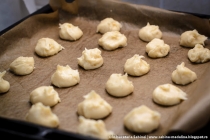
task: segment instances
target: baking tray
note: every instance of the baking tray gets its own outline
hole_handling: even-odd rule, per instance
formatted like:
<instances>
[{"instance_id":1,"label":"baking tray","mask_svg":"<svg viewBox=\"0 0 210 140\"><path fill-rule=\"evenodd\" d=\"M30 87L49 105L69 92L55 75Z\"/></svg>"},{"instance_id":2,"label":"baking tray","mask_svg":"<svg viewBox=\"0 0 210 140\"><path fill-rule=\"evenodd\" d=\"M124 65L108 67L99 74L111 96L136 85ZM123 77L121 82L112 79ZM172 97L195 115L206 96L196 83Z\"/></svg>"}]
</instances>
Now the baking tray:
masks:
<instances>
[{"instance_id":1,"label":"baking tray","mask_svg":"<svg viewBox=\"0 0 210 140\"><path fill-rule=\"evenodd\" d=\"M21 128L22 126L20 125L29 125L31 127L35 126L36 127L40 129L37 129L42 131L40 131L34 135L33 136L34 132L32 135L25 135L25 137L29 137L28 138L31 136L31 138L38 138L36 139L44 138L51 139L55 138L53 135L53 138L49 137L48 133L50 133L50 135L55 133L55 135L58 131L59 134L74 138L74 132L72 136L71 134L72 133L68 131L68 132L56 129L51 129L43 127L38 126L36 125L28 124L27 122L23 122L20 120L16 121L21 123L16 124L19 125ZM196 131L194 131L190 133L186 133L182 131L175 131L177 132L173 131L168 133L167 135L171 135L171 134L173 135L178 134L176 135L183 134L193 134L197 135L202 134L202 135L206 135L208 134L203 131L204 130L208 130L205 128L209 128L209 123L207 123L206 127L203 128L203 129ZM21 134L23 137L25 133L25 132L23 133L16 130L18 129L13 130L15 131L8 131L11 130L11 128L9 128L9 130L4 126L1 130L5 130L7 131L2 131L3 133L6 132L5 134L12 134L14 135ZM13 122L14 118L13 117L11 121L10 119L6 121L5 118L2 118L0 119L4 121L2 122L8 122L6 123ZM64 13L64 14L68 14L68 12L64 11L60 11ZM66 20L61 17L60 18L61 22L63 20ZM13 28L15 29L15 25L16 26L15 24ZM46 9L50 10L48 8L50 7L46 6L49 7ZM47 131L43 130L46 129ZM17 26L19 24L18 22ZM7 94L3 95L6 96L6 95ZM77 133L76 136L78 136ZM16 132L18 133L13 133ZM82 136L81 139L83 138ZM10 29L12 29L11 27ZM84 94L86 94L85 92ZM9 135L11 136L13 135ZM87 139L89 139L88 137ZM45 133L42 133L43 132ZM38 137L35 137L36 136Z\"/></svg>"}]
</instances>

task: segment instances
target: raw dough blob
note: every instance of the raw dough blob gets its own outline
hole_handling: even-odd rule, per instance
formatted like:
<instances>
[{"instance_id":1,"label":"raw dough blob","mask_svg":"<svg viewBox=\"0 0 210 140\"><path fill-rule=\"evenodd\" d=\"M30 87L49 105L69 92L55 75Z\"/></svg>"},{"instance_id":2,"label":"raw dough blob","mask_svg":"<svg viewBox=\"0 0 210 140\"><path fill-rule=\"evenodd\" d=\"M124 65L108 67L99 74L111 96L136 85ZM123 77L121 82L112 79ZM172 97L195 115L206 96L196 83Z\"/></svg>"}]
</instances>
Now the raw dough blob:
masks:
<instances>
[{"instance_id":1,"label":"raw dough blob","mask_svg":"<svg viewBox=\"0 0 210 140\"><path fill-rule=\"evenodd\" d=\"M182 100L187 100L187 94L177 87L173 85L169 84L162 84L164 85L160 85L154 89L153 94L153 98L154 102L156 102L158 104L168 106L179 104Z\"/></svg>"},{"instance_id":2,"label":"raw dough blob","mask_svg":"<svg viewBox=\"0 0 210 140\"><path fill-rule=\"evenodd\" d=\"M149 42L155 38L157 38L161 39L162 37L162 33L159 28L159 26L155 25L150 25L148 22L147 25L139 30L139 38L143 40L144 41Z\"/></svg>"},{"instance_id":3,"label":"raw dough blob","mask_svg":"<svg viewBox=\"0 0 210 140\"><path fill-rule=\"evenodd\" d=\"M98 68L103 65L103 59L101 55L101 51L97 48L92 49L88 49L84 48L86 49L82 52L82 56L80 58L76 58L78 59L78 64L86 70L94 69Z\"/></svg>"},{"instance_id":4,"label":"raw dough blob","mask_svg":"<svg viewBox=\"0 0 210 140\"><path fill-rule=\"evenodd\" d=\"M78 111L77 111L79 115L86 117L84 118L97 119L101 119L107 116L112 112L112 108L110 104L108 103L102 98L93 90L91 92L84 96L85 100L82 102L78 104Z\"/></svg>"},{"instance_id":5,"label":"raw dough blob","mask_svg":"<svg viewBox=\"0 0 210 140\"><path fill-rule=\"evenodd\" d=\"M191 62L200 63L204 63L209 61L210 59L210 50L208 48L204 48L202 45L198 44L196 44L194 48L189 50L188 53L188 57Z\"/></svg>"},{"instance_id":6,"label":"raw dough blob","mask_svg":"<svg viewBox=\"0 0 210 140\"><path fill-rule=\"evenodd\" d=\"M37 103L33 105L32 106L29 111L26 115L26 121L37 124L42 125L48 127L55 128L59 126L59 120L57 116L57 115L54 114L49 106L45 106L40 102Z\"/></svg>"},{"instance_id":7,"label":"raw dough blob","mask_svg":"<svg viewBox=\"0 0 210 140\"><path fill-rule=\"evenodd\" d=\"M134 87L132 82L128 80L127 72L125 75L119 74L115 74L115 73L111 75L106 83L106 86L105 87L107 92L111 95L117 97L121 97L126 96L130 94L134 91Z\"/></svg>"},{"instance_id":8,"label":"raw dough blob","mask_svg":"<svg viewBox=\"0 0 210 140\"><path fill-rule=\"evenodd\" d=\"M68 87L73 86L79 83L80 82L80 78L78 70L74 70L70 67L68 66L70 65L63 66L57 65L57 68L55 72L51 77L51 83L56 86L60 88L64 87Z\"/></svg>"},{"instance_id":9,"label":"raw dough blob","mask_svg":"<svg viewBox=\"0 0 210 140\"><path fill-rule=\"evenodd\" d=\"M35 103L41 102L43 105L48 106L54 106L58 103L61 102L60 97L59 99L59 94L56 92L52 86L42 86L40 87L39 87L33 90L30 94L30 102L33 104L37 104Z\"/></svg>"},{"instance_id":10,"label":"raw dough blob","mask_svg":"<svg viewBox=\"0 0 210 140\"><path fill-rule=\"evenodd\" d=\"M105 123L104 124L103 120L98 120L86 119L82 116L79 116L79 124L77 130L78 133L84 135L96 138L107 140L111 138L114 134L112 131L108 131L106 128Z\"/></svg>"},{"instance_id":11,"label":"raw dough blob","mask_svg":"<svg viewBox=\"0 0 210 140\"><path fill-rule=\"evenodd\" d=\"M25 57L21 56L17 58L10 64L10 72L11 70L14 74L19 75L27 75L33 72L34 68L34 58L32 57Z\"/></svg>"},{"instance_id":12,"label":"raw dough blob","mask_svg":"<svg viewBox=\"0 0 210 140\"><path fill-rule=\"evenodd\" d=\"M124 47L127 46L127 37L126 39L125 35L122 34L118 31L112 31L108 32L104 34L103 35L98 41L98 44L106 50L114 50L120 47Z\"/></svg>"},{"instance_id":13,"label":"raw dough blob","mask_svg":"<svg viewBox=\"0 0 210 140\"><path fill-rule=\"evenodd\" d=\"M0 93L7 93L5 92L9 91L10 87L10 83L7 81L3 79L3 77L6 73L6 71L2 71L4 72L0 72Z\"/></svg>"},{"instance_id":14,"label":"raw dough blob","mask_svg":"<svg viewBox=\"0 0 210 140\"><path fill-rule=\"evenodd\" d=\"M149 72L150 68L150 65L145 61L141 59L145 57L144 56L140 56L137 54L134 55L134 56L128 59L127 60L124 66L124 72L125 72L130 75L135 76L140 76L145 74Z\"/></svg>"},{"instance_id":15,"label":"raw dough blob","mask_svg":"<svg viewBox=\"0 0 210 140\"><path fill-rule=\"evenodd\" d=\"M147 52L149 57L153 58L157 58L164 57L168 54L170 50L170 46L164 43L164 41L160 39L154 38L156 39L154 39L146 45L146 52Z\"/></svg>"},{"instance_id":16,"label":"raw dough blob","mask_svg":"<svg viewBox=\"0 0 210 140\"><path fill-rule=\"evenodd\" d=\"M177 84L184 85L188 84L196 80L197 78L197 77L196 73L186 67L185 68L185 63L183 62L175 68L177 69L173 71L172 74L172 81Z\"/></svg>"},{"instance_id":17,"label":"raw dough blob","mask_svg":"<svg viewBox=\"0 0 210 140\"><path fill-rule=\"evenodd\" d=\"M75 26L69 23L65 23L63 24L59 24L60 29L59 34L60 38L64 39L65 40L75 41L79 39L83 34L82 30L77 26Z\"/></svg>"},{"instance_id":18,"label":"raw dough blob","mask_svg":"<svg viewBox=\"0 0 210 140\"><path fill-rule=\"evenodd\" d=\"M65 48L63 47L54 40L50 38L42 38L40 39L39 39L35 48L35 50L36 54L42 57L48 57L56 54L62 50L63 49Z\"/></svg>"},{"instance_id":19,"label":"raw dough blob","mask_svg":"<svg viewBox=\"0 0 210 140\"><path fill-rule=\"evenodd\" d=\"M191 31L185 31L185 32L181 34L180 43L181 46L190 47L195 47L196 44L199 44L204 45L205 40L207 40L207 37L203 35L199 34L197 30L193 30Z\"/></svg>"},{"instance_id":20,"label":"raw dough blob","mask_svg":"<svg viewBox=\"0 0 210 140\"><path fill-rule=\"evenodd\" d=\"M160 120L161 116L159 112L151 110L151 109L144 105L137 107L131 110L124 118L124 124L126 128L133 132L140 133L149 133L158 128L160 123Z\"/></svg>"},{"instance_id":21,"label":"raw dough blob","mask_svg":"<svg viewBox=\"0 0 210 140\"><path fill-rule=\"evenodd\" d=\"M97 32L99 32L103 34L110 31L120 31L120 30L122 27L122 25L117 21L112 18L106 18L102 20L97 27Z\"/></svg>"}]
</instances>

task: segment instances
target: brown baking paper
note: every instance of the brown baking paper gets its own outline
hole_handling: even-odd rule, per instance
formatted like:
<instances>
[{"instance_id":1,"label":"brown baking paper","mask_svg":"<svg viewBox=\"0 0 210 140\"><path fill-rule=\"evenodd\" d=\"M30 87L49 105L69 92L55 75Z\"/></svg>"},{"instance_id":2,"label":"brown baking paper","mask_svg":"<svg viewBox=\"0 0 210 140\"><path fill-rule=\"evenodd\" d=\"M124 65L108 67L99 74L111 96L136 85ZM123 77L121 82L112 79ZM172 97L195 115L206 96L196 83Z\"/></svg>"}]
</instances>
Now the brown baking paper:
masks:
<instances>
[{"instance_id":1,"label":"brown baking paper","mask_svg":"<svg viewBox=\"0 0 210 140\"><path fill-rule=\"evenodd\" d=\"M40 86L47 86L51 85L50 77L55 71L57 65L69 65L70 67L79 71L81 80L79 84L68 88L55 88L62 101L51 109L58 117L60 121L59 129L64 131L77 133L78 120L77 109L77 105L84 100L83 96L94 90L113 107L112 113L107 117L103 119L106 125L107 129L112 131L117 135L145 135L147 134L134 134L123 127L123 117L134 108L141 105L145 105L161 114L161 121L158 129L148 134L148 136L155 136L164 135L173 130L185 131L190 133L197 130L206 124L209 120L210 112L210 89L209 85L210 81L210 70L209 63L199 64L194 64L189 61L187 54L190 48L184 48L179 45L180 34L188 30L196 29L201 34L210 37L210 27L209 20L182 13L178 13L151 7L139 5L135 5L118 1L98 0L78 0L73 3L67 3L63 0L58 5L52 1L50 3L55 12L48 14L41 14L30 17L0 37L0 71L7 71L4 79L10 82L11 88L7 93L0 95L0 116L13 119L21 120L25 120L25 116L31 107L29 100L29 95L31 91ZM184 86L175 85L187 93L188 100L181 102L180 104L169 107L165 107L158 105L152 101L152 91L159 85L167 83L174 84L171 79L171 74L181 62L185 62L186 66L197 74L198 79L194 82ZM135 54L137 54L145 56L144 60L148 62L151 68L148 74L138 77L128 76L129 80L133 82L134 86L134 91L131 95L121 98L116 98L109 95L105 90L105 84L111 74L116 73L124 74L123 67L127 59ZM111 17L120 22L123 26L121 32L127 37L128 43L126 47L117 49L113 51L104 51L98 44L98 40L102 35L96 32L96 28L100 21L107 17ZM163 33L162 40L171 47L170 53L164 58L153 59L149 58L145 52L145 47L147 43L139 39L138 34L139 29L145 26L148 22L153 25L158 25ZM77 58L81 56L82 52L85 48L89 49L98 48L102 51L102 56L104 60L103 66L94 70L85 70L78 65ZM36 55L34 50L38 40L44 37L52 38L66 48L54 56L43 58ZM24 76L18 76L9 71L9 64L19 56L32 56L35 60L35 69L31 74ZM59 23L65 23L66 21L80 27L84 34L79 40L73 42L60 39L58 34L59 30ZM205 48L210 48L210 39L205 42Z\"/></svg>"}]
</instances>

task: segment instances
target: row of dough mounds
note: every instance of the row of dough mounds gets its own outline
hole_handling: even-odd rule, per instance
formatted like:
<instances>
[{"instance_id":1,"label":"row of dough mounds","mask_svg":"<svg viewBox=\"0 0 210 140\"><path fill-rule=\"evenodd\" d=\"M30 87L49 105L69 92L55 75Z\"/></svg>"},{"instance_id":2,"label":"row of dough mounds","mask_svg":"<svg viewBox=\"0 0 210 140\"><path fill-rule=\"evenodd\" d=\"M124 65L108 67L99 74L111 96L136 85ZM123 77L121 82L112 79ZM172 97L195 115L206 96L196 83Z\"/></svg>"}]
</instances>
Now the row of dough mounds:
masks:
<instances>
[{"instance_id":1,"label":"row of dough mounds","mask_svg":"<svg viewBox=\"0 0 210 140\"><path fill-rule=\"evenodd\" d=\"M93 90L84 96L84 101L78 104L77 112L79 119L78 133L104 139L111 139L114 132L106 130L105 124L102 119L108 116L112 113L112 106L98 94ZM51 108L61 102L59 95L54 89L53 86L42 86L33 90L30 94L30 102L33 104L26 116L26 120L33 123L55 128L59 126L59 118L52 112ZM147 74L150 70L150 64L143 60L144 56L135 53L131 58L127 59L124 65L124 70L125 74L121 74L115 73L111 74L105 85L106 92L115 97L124 97L130 95L134 90L133 82L128 80L128 75L135 76L141 76ZM158 128L160 124L161 114L153 110L144 105L132 109L124 118L123 123L126 128L133 132L142 133L149 133ZM119 31L123 26L117 21L111 18L106 18L98 24L96 32L101 33L102 37L98 41L98 45L107 51L112 51L120 47L127 47L127 37ZM145 27L141 28L138 35L140 39L148 43L144 49L150 58L158 58L167 56L170 50L170 46L164 43L162 39L162 33L158 26L147 23ZM203 63L210 60L210 50L203 47L205 45L204 41L208 38L200 34L196 30L184 32L181 36L180 45L186 47L192 47L187 54L190 61L197 63ZM187 99L187 94L182 90L171 84L164 84L154 88L152 95L153 101L158 104L166 106L177 105L182 101ZM69 65L63 66L58 64L56 70L51 77L51 84L59 88L70 87L80 83L80 75L78 70L73 70ZM102 66L104 62L101 52L98 48L90 49L85 48L85 49L82 53L81 57L77 58L79 65L86 70L96 69ZM48 38L42 38L38 40L35 49L35 53L41 57L49 57L55 55L65 48L52 39ZM184 61L171 73L171 78L174 84L183 85L189 84L197 79L196 73L186 67ZM20 56L10 64L10 71L17 75L28 75L34 71L34 57L26 57ZM83 34L82 30L80 28L69 23L62 24L59 24L60 29L59 33L59 37L64 40L75 41L81 38ZM0 93L8 92L10 87L10 83L2 78L7 73L5 71L0 74Z\"/></svg>"}]
</instances>

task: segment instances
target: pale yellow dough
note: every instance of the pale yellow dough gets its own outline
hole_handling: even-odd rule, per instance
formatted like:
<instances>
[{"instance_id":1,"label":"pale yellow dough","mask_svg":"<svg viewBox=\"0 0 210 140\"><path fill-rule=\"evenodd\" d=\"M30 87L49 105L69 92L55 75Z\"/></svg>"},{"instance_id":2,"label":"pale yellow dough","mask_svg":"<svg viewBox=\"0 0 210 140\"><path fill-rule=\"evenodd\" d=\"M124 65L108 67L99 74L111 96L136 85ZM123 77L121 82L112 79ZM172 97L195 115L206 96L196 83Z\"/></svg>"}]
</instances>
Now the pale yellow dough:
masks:
<instances>
[{"instance_id":1,"label":"pale yellow dough","mask_svg":"<svg viewBox=\"0 0 210 140\"><path fill-rule=\"evenodd\" d=\"M127 72L125 75L119 74L114 73L114 74L111 75L106 83L106 84L105 88L108 93L113 96L117 97L121 97L126 96L130 94L134 91L134 87L132 82L128 80Z\"/></svg>"},{"instance_id":2,"label":"pale yellow dough","mask_svg":"<svg viewBox=\"0 0 210 140\"><path fill-rule=\"evenodd\" d=\"M56 114L54 114L49 106L45 106L40 102L37 103L33 105L32 106L26 115L26 121L37 124L42 125L48 127L55 128L59 126L59 120Z\"/></svg>"},{"instance_id":3,"label":"pale yellow dough","mask_svg":"<svg viewBox=\"0 0 210 140\"><path fill-rule=\"evenodd\" d=\"M104 34L103 35L98 41L98 44L106 50L114 50L120 47L124 47L127 46L127 39L124 34L122 34L118 31L111 31L109 32L108 32Z\"/></svg>"},{"instance_id":4,"label":"pale yellow dough","mask_svg":"<svg viewBox=\"0 0 210 140\"><path fill-rule=\"evenodd\" d=\"M170 50L170 46L167 44L165 44L163 40L155 38L146 45L146 52L147 52L149 57L153 58L157 58L164 57L168 54Z\"/></svg>"},{"instance_id":5,"label":"pale yellow dough","mask_svg":"<svg viewBox=\"0 0 210 140\"><path fill-rule=\"evenodd\" d=\"M183 62L175 68L177 69L173 71L172 74L172 81L177 84L184 85L188 84L196 80L197 78L197 77L196 73L189 69L190 68L185 67L185 63Z\"/></svg>"},{"instance_id":6,"label":"pale yellow dough","mask_svg":"<svg viewBox=\"0 0 210 140\"><path fill-rule=\"evenodd\" d=\"M79 116L79 124L77 130L78 133L84 135L100 139L107 140L111 138L114 134L114 132L110 131L107 130L105 124L103 120L98 120L86 119L82 116Z\"/></svg>"},{"instance_id":7,"label":"pale yellow dough","mask_svg":"<svg viewBox=\"0 0 210 140\"><path fill-rule=\"evenodd\" d=\"M183 100L187 100L187 94L177 87L171 84L162 84L164 85L160 85L154 89L153 94L153 98L154 102L155 102L161 105L169 106L178 104Z\"/></svg>"},{"instance_id":8,"label":"pale yellow dough","mask_svg":"<svg viewBox=\"0 0 210 140\"><path fill-rule=\"evenodd\" d=\"M49 106L54 106L58 103L61 102L60 97L59 99L59 94L54 89L52 86L42 86L40 87L39 87L33 90L30 94L30 101L32 104L36 104L36 103L40 102L44 105Z\"/></svg>"},{"instance_id":9,"label":"pale yellow dough","mask_svg":"<svg viewBox=\"0 0 210 140\"><path fill-rule=\"evenodd\" d=\"M122 27L122 25L117 21L112 18L106 18L102 20L97 27L97 32L99 32L103 34L110 31L120 31L120 30Z\"/></svg>"},{"instance_id":10,"label":"pale yellow dough","mask_svg":"<svg viewBox=\"0 0 210 140\"><path fill-rule=\"evenodd\" d=\"M126 60L126 62L124 66L124 72L125 72L130 75L135 76L140 76L145 74L149 72L150 68L150 65L145 61L141 59L145 57L143 56L141 56L137 54L134 55L134 56Z\"/></svg>"},{"instance_id":11,"label":"pale yellow dough","mask_svg":"<svg viewBox=\"0 0 210 140\"><path fill-rule=\"evenodd\" d=\"M204 48L202 45L198 44L196 44L194 48L189 50L188 53L188 57L191 62L200 63L204 63L209 61L210 59L210 50L208 48Z\"/></svg>"},{"instance_id":12,"label":"pale yellow dough","mask_svg":"<svg viewBox=\"0 0 210 140\"><path fill-rule=\"evenodd\" d=\"M155 38L161 39L162 37L162 33L159 28L159 26L155 25L150 25L148 22L147 25L139 30L139 38L143 40L144 41L149 42Z\"/></svg>"},{"instance_id":13,"label":"pale yellow dough","mask_svg":"<svg viewBox=\"0 0 210 140\"><path fill-rule=\"evenodd\" d=\"M34 58L32 57L25 57L21 56L17 58L10 64L10 72L11 70L14 74L19 75L27 75L33 72L34 68Z\"/></svg>"},{"instance_id":14,"label":"pale yellow dough","mask_svg":"<svg viewBox=\"0 0 210 140\"><path fill-rule=\"evenodd\" d=\"M84 48L86 49L82 52L82 56L76 59L78 59L78 64L86 70L94 69L98 68L103 65L103 57L101 55L101 51L97 48L92 49L88 49Z\"/></svg>"},{"instance_id":15,"label":"pale yellow dough","mask_svg":"<svg viewBox=\"0 0 210 140\"><path fill-rule=\"evenodd\" d=\"M84 118L97 119L101 119L109 115L112 111L112 106L108 103L99 95L93 90L91 92L84 96L85 100L78 104L78 108L77 110L79 111L77 111L79 115L86 117Z\"/></svg>"},{"instance_id":16,"label":"pale yellow dough","mask_svg":"<svg viewBox=\"0 0 210 140\"><path fill-rule=\"evenodd\" d=\"M185 32L181 34L180 40L180 44L181 46L190 47L195 47L196 44L199 44L204 45L205 40L207 40L207 37L203 35L199 34L197 30L194 30L190 31L185 31Z\"/></svg>"},{"instance_id":17,"label":"pale yellow dough","mask_svg":"<svg viewBox=\"0 0 210 140\"><path fill-rule=\"evenodd\" d=\"M10 87L10 83L7 81L3 79L3 77L6 73L6 71L2 71L4 72L0 72L0 93L7 93L5 92L9 91Z\"/></svg>"},{"instance_id":18,"label":"pale yellow dough","mask_svg":"<svg viewBox=\"0 0 210 140\"><path fill-rule=\"evenodd\" d=\"M129 129L130 131L138 133L149 133L158 128L160 124L160 120L161 116L159 112L151 110L151 109L144 105L142 105L140 106L135 108L130 111L124 118L124 123L125 127Z\"/></svg>"},{"instance_id":19,"label":"pale yellow dough","mask_svg":"<svg viewBox=\"0 0 210 140\"><path fill-rule=\"evenodd\" d=\"M54 40L50 38L42 38L40 39L39 39L35 48L35 50L36 54L42 57L48 57L56 54L62 50L63 49L65 48L59 44Z\"/></svg>"},{"instance_id":20,"label":"pale yellow dough","mask_svg":"<svg viewBox=\"0 0 210 140\"><path fill-rule=\"evenodd\" d=\"M57 69L56 70L51 77L51 83L56 86L60 88L64 87L68 87L73 86L79 83L80 82L80 78L78 70L74 70L70 67L68 66L70 65L63 66L57 65Z\"/></svg>"},{"instance_id":21,"label":"pale yellow dough","mask_svg":"<svg viewBox=\"0 0 210 140\"><path fill-rule=\"evenodd\" d=\"M63 23L65 24L59 24L60 29L59 34L60 38L64 39L65 40L75 41L82 37L83 33L81 29L77 26L72 25L74 24L67 23Z\"/></svg>"}]
</instances>

